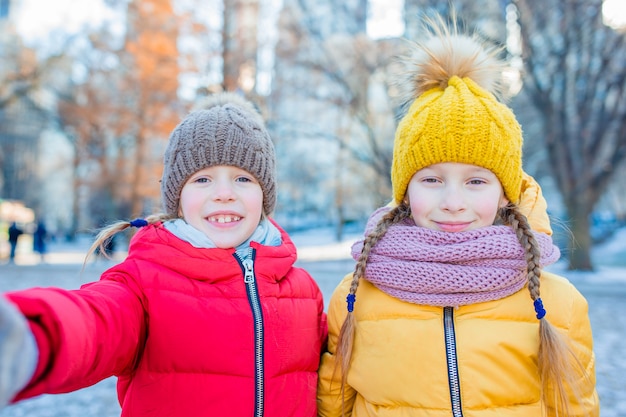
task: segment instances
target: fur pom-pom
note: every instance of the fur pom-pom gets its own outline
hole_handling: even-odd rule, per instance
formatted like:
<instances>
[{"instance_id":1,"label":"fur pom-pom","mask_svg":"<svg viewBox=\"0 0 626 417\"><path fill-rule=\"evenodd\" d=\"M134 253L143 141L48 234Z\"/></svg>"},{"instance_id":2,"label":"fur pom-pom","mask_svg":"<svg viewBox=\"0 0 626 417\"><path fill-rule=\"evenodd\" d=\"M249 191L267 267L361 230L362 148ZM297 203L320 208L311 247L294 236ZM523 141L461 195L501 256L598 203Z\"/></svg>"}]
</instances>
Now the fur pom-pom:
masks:
<instances>
[{"instance_id":1,"label":"fur pom-pom","mask_svg":"<svg viewBox=\"0 0 626 417\"><path fill-rule=\"evenodd\" d=\"M507 65L497 57L503 48L490 45L476 34L470 34L462 33L455 18L451 19L456 23L447 24L440 15L436 18L424 18L424 28L427 34L422 41L416 42L409 41L409 49L406 55L400 59L401 72L397 78L397 86L400 102L403 108L407 109L413 101L425 92L435 88L445 89L448 85L448 81L454 76L462 78L468 77L484 89L498 97L503 97L504 93L503 75Z\"/></svg>"},{"instance_id":2,"label":"fur pom-pom","mask_svg":"<svg viewBox=\"0 0 626 417\"><path fill-rule=\"evenodd\" d=\"M235 93L228 92L224 92L211 95L201 100L194 106L193 111L208 110L214 107L225 106L223 105L232 104L247 112L250 116L255 118L258 124L263 125L263 120L261 115L257 108L249 101L240 95Z\"/></svg>"}]
</instances>

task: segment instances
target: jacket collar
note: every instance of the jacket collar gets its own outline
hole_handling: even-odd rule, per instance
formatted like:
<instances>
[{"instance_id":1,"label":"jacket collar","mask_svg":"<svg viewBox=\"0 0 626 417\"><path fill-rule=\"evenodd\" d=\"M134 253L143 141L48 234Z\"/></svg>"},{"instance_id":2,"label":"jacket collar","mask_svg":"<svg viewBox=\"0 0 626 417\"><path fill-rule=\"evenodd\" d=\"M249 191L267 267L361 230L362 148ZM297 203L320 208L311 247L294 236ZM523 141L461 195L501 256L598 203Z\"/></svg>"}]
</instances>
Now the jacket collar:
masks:
<instances>
[{"instance_id":1,"label":"jacket collar","mask_svg":"<svg viewBox=\"0 0 626 417\"><path fill-rule=\"evenodd\" d=\"M197 248L177 237L165 228L162 223L155 223L140 229L135 236L131 239L127 261L148 262L193 279L213 281L241 275L241 269L234 255L236 249L204 248ZM273 281L280 281L287 273L296 261L297 255L295 246L286 232L271 219L270 220L280 233L283 244L276 246L266 246L253 241L249 244L255 251L255 272L258 279L265 279Z\"/></svg>"}]
</instances>

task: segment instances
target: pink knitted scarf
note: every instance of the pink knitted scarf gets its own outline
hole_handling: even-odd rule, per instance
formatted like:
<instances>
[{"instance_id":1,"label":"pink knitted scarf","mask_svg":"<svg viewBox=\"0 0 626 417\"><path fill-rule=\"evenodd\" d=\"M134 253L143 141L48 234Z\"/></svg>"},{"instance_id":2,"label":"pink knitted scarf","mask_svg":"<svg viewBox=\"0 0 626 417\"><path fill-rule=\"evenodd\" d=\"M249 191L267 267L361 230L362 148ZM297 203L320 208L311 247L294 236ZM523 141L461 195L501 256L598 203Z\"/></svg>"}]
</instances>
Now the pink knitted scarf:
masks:
<instances>
[{"instance_id":1,"label":"pink knitted scarf","mask_svg":"<svg viewBox=\"0 0 626 417\"><path fill-rule=\"evenodd\" d=\"M507 226L492 226L459 233L440 232L416 226L411 218L391 227L371 250L364 277L385 293L404 301L419 304L438 306L458 306L500 299L517 292L526 284L526 264L524 251L511 227ZM545 234L534 232L535 238L540 246L542 267L553 263L560 257L559 249L553 245L551 237ZM369 220L366 229L366 235L370 233L389 208L383 208L376 211ZM352 256L357 261L363 246L363 239L352 245Z\"/></svg>"}]
</instances>

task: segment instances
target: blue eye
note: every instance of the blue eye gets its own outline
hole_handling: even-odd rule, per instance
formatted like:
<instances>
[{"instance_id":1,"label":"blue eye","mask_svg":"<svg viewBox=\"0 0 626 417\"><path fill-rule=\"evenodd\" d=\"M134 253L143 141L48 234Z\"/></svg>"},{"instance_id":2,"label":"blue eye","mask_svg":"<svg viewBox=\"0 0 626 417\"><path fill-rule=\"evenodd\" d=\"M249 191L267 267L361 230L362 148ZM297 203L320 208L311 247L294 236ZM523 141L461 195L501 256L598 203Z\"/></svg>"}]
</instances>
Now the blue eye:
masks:
<instances>
[{"instance_id":1,"label":"blue eye","mask_svg":"<svg viewBox=\"0 0 626 417\"><path fill-rule=\"evenodd\" d=\"M250 178L246 177L238 177L236 180L236 181L241 182L252 182L252 180Z\"/></svg>"}]
</instances>

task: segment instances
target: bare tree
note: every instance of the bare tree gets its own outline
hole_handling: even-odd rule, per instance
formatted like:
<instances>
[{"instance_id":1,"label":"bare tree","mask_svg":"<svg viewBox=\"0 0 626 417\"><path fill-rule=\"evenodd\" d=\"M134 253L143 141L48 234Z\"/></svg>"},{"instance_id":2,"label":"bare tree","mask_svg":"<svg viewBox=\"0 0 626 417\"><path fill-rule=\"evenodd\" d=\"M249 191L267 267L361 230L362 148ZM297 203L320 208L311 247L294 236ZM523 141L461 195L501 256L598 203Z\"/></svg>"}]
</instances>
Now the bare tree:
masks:
<instances>
[{"instance_id":1,"label":"bare tree","mask_svg":"<svg viewBox=\"0 0 626 417\"><path fill-rule=\"evenodd\" d=\"M173 11L171 0L133 0L129 5L127 13L127 31L122 60L126 70L125 78L127 83L124 89L132 108L134 119L134 131L130 132L134 139L135 151L134 172L132 177L131 216L145 215L147 211L155 211L154 202L160 201L158 182L162 168L162 150L165 146L170 132L180 120L180 109L177 91L179 85L178 76L180 71L178 49L177 45L179 20Z\"/></svg>"},{"instance_id":2,"label":"bare tree","mask_svg":"<svg viewBox=\"0 0 626 417\"><path fill-rule=\"evenodd\" d=\"M593 270L590 252L592 243L590 235L590 214L613 178L616 169L626 158L626 36L603 24L602 0L515 0L514 4L518 8L524 67L524 87L542 118L549 165L563 199L573 237L569 244L569 269Z\"/></svg>"},{"instance_id":3,"label":"bare tree","mask_svg":"<svg viewBox=\"0 0 626 417\"><path fill-rule=\"evenodd\" d=\"M258 46L257 36L259 13L259 0L224 0L223 41L223 79L224 89L228 91L241 90L248 93L253 89L256 76L257 62L256 58Z\"/></svg>"},{"instance_id":4,"label":"bare tree","mask_svg":"<svg viewBox=\"0 0 626 417\"><path fill-rule=\"evenodd\" d=\"M444 17L450 17L454 16L459 24L466 25L472 30L479 30L482 35L502 44L505 40L504 12L501 0L451 0L447 1L435 0L404 0L405 35L408 39L417 40L421 34L421 16L431 16L436 13Z\"/></svg>"},{"instance_id":5,"label":"bare tree","mask_svg":"<svg viewBox=\"0 0 626 417\"><path fill-rule=\"evenodd\" d=\"M395 125L390 106L386 72L400 43L399 39L378 41L369 38L366 33L365 18L366 2L361 0L348 2L326 1L291 0L285 2L279 22L281 43L276 47L276 76L272 95L274 116L272 121L279 153L286 152L281 167L289 179L283 187L287 210L309 213L319 221L331 221L337 228L337 237L341 237L343 225L350 220L364 216L376 205L389 200L389 176L393 132Z\"/></svg>"},{"instance_id":6,"label":"bare tree","mask_svg":"<svg viewBox=\"0 0 626 417\"><path fill-rule=\"evenodd\" d=\"M96 227L105 219L117 218L121 215L115 208L116 204L129 200L128 196L124 197L122 189L129 183L130 176L127 170L127 164L117 162L128 160L127 156L132 148L123 141L117 140L116 132L126 123L124 115L126 113L120 103L124 93L119 88L119 73L101 67L91 62L86 68L88 75L85 82L75 86L70 93L63 95L59 107L59 121L74 149L74 155L72 163L73 181L72 223L69 232L70 236L80 230ZM97 55L102 58L104 51L100 49Z\"/></svg>"},{"instance_id":7,"label":"bare tree","mask_svg":"<svg viewBox=\"0 0 626 417\"><path fill-rule=\"evenodd\" d=\"M34 186L38 181L38 163L39 159L38 146L41 132L51 125L54 118L54 95L63 89L62 83L58 85L52 82L61 73L66 72L68 57L62 53L54 54L40 58L34 49L26 47L18 36L5 27L7 31L0 34L0 189L0 196L5 198L20 199L37 211L41 211L40 202L39 187Z\"/></svg>"},{"instance_id":8,"label":"bare tree","mask_svg":"<svg viewBox=\"0 0 626 417\"><path fill-rule=\"evenodd\" d=\"M169 0L140 0L127 4L127 31L123 39L112 34L106 27L97 32L89 33L81 43L82 49L73 51L84 76L63 99L59 111L60 122L75 149L74 166L74 187L75 191L73 231L97 227L114 219L138 216L158 210L160 196L158 182L162 167L162 152L170 132L178 121L181 106L177 96L178 81L177 18L173 13Z\"/></svg>"}]
</instances>

